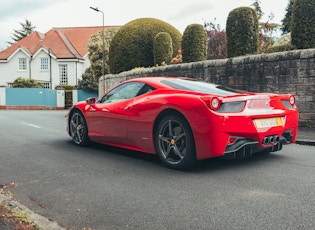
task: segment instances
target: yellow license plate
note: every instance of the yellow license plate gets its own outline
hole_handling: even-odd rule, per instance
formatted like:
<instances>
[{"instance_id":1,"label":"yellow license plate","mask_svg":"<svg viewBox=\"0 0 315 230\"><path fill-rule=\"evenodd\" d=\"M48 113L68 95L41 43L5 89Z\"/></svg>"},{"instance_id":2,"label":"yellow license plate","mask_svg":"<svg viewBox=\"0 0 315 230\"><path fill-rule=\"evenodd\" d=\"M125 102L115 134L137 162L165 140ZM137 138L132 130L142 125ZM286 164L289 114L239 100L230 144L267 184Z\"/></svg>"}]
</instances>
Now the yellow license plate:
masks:
<instances>
[{"instance_id":1,"label":"yellow license plate","mask_svg":"<svg viewBox=\"0 0 315 230\"><path fill-rule=\"evenodd\" d=\"M267 128L271 127L282 126L282 119L280 117L276 117L274 118L268 118L258 119L254 119L254 122L257 128Z\"/></svg>"}]
</instances>

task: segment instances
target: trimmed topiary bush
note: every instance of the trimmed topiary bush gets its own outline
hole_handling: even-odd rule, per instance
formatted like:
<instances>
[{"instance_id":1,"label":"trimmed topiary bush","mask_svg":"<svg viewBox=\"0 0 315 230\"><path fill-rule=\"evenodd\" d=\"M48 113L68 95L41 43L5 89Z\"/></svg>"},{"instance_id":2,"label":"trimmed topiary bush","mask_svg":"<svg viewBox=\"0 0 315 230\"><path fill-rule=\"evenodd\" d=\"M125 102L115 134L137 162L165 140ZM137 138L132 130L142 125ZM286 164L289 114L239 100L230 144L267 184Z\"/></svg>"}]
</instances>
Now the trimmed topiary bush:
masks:
<instances>
[{"instance_id":1,"label":"trimmed topiary bush","mask_svg":"<svg viewBox=\"0 0 315 230\"><path fill-rule=\"evenodd\" d=\"M170 64L171 61L173 56L172 38L171 37L167 32L159 32L154 38L154 65L159 65Z\"/></svg>"},{"instance_id":2,"label":"trimmed topiary bush","mask_svg":"<svg viewBox=\"0 0 315 230\"><path fill-rule=\"evenodd\" d=\"M258 26L258 20L257 15L255 10L249 7L238 7L230 12L227 19L226 29L227 49L227 57L233 57L240 56L248 54L253 54L257 53L258 49L258 41L259 37Z\"/></svg>"},{"instance_id":3,"label":"trimmed topiary bush","mask_svg":"<svg viewBox=\"0 0 315 230\"><path fill-rule=\"evenodd\" d=\"M292 45L296 46L299 49L314 48L315 46L315 0L299 0L298 1L294 1L293 5L291 25L291 33Z\"/></svg>"},{"instance_id":4,"label":"trimmed topiary bush","mask_svg":"<svg viewBox=\"0 0 315 230\"><path fill-rule=\"evenodd\" d=\"M157 19L151 18L141 18L132 21L126 24L120 28L113 38L110 45L109 50L109 58L110 72L114 74L124 71L130 70L136 67L149 67L154 66L154 57L153 52L154 38L158 33L163 32L167 32L172 38L173 53L172 57L176 55L176 51L181 47L181 40L182 36L180 32L174 27L167 23Z\"/></svg>"},{"instance_id":5,"label":"trimmed topiary bush","mask_svg":"<svg viewBox=\"0 0 315 230\"><path fill-rule=\"evenodd\" d=\"M194 62L207 60L207 35L205 30L203 26L199 24L192 24L188 26L187 26L184 32L182 40L182 59L184 63Z\"/></svg>"}]
</instances>

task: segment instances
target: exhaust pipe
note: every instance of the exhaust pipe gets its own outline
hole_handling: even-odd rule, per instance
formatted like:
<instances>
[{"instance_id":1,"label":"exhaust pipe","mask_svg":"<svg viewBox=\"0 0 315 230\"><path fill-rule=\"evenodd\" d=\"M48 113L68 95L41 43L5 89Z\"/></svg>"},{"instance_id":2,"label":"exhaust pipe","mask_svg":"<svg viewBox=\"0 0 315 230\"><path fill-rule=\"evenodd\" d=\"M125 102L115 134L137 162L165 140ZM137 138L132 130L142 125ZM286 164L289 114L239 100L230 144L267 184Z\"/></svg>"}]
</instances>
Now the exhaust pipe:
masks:
<instances>
[{"instance_id":1,"label":"exhaust pipe","mask_svg":"<svg viewBox=\"0 0 315 230\"><path fill-rule=\"evenodd\" d=\"M274 144L275 143L275 139L274 136L270 136L270 144Z\"/></svg>"},{"instance_id":2,"label":"exhaust pipe","mask_svg":"<svg viewBox=\"0 0 315 230\"><path fill-rule=\"evenodd\" d=\"M263 138L262 144L265 145L272 145L278 143L280 139L278 135L270 135L272 136L267 136Z\"/></svg>"},{"instance_id":3,"label":"exhaust pipe","mask_svg":"<svg viewBox=\"0 0 315 230\"><path fill-rule=\"evenodd\" d=\"M263 145L268 145L269 143L269 137L264 137L263 140L262 144L263 142Z\"/></svg>"}]
</instances>

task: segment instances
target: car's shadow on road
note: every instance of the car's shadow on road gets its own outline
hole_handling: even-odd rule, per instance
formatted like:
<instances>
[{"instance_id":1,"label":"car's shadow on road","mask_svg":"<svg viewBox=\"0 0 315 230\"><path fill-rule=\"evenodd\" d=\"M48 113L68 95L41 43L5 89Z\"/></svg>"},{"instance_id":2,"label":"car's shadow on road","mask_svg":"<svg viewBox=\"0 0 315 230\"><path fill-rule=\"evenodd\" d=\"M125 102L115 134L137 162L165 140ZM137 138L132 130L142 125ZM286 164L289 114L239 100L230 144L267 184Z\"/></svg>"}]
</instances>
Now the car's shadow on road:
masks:
<instances>
[{"instance_id":1,"label":"car's shadow on road","mask_svg":"<svg viewBox=\"0 0 315 230\"><path fill-rule=\"evenodd\" d=\"M214 158L208 159L201 161L198 162L198 167L196 167L188 171L198 173L198 172L215 171L227 170L228 169L230 170L243 168L246 169L253 166L260 166L264 164L268 164L271 162L277 161L281 159L286 157L282 155L278 155L277 153L256 153L249 157L244 159L235 159L229 160L221 158Z\"/></svg>"},{"instance_id":2,"label":"car's shadow on road","mask_svg":"<svg viewBox=\"0 0 315 230\"><path fill-rule=\"evenodd\" d=\"M189 173L195 173L217 171L225 170L229 169L230 170L242 168L246 168L250 166L260 165L264 164L268 164L273 161L277 161L286 157L286 156L275 153L265 154L267 153L257 153L245 159L236 160L238 159L227 160L220 158L214 158L198 161L197 165L193 168L179 171ZM153 167L168 169L163 164L157 154L151 154L130 150L112 146L96 143L91 143L89 146L82 148L83 152L86 152L87 149L92 149L97 151L89 151L89 154L94 154L100 156L104 156L105 153L114 156L126 157L132 160L141 161L148 163L150 167L155 166ZM80 149L80 147L74 145L71 140L66 142L67 146Z\"/></svg>"}]
</instances>

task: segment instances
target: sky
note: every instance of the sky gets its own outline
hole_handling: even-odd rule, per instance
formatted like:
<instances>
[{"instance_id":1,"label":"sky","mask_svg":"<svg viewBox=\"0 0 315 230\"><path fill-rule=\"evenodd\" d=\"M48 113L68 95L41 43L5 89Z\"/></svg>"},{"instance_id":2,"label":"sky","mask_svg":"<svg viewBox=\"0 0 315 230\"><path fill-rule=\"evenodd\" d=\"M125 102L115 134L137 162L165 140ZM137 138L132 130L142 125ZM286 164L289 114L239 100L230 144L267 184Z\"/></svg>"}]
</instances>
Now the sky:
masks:
<instances>
[{"instance_id":1,"label":"sky","mask_svg":"<svg viewBox=\"0 0 315 230\"><path fill-rule=\"evenodd\" d=\"M12 40L11 36L15 29L19 30L22 28L20 23L25 23L26 19L31 21L32 25L36 26L36 31L44 33L55 27L70 27L99 26L103 26L103 16L101 12L94 11L89 7L96 7L104 13L104 26L121 26L135 19L142 18L155 18L161 20L170 24L176 28L182 33L188 25L196 23L201 25L205 22L215 21L224 30L229 12L237 7L246 6L250 6L255 0L183 0L179 1L165 0L157 0L153 1L149 0L0 0L1 5L0 10L0 50L4 49L8 46L7 42ZM281 21L284 17L289 0L260 0L260 5L265 15L263 19L267 21L268 17L271 13L275 16L272 22L281 24Z\"/></svg>"}]
</instances>

